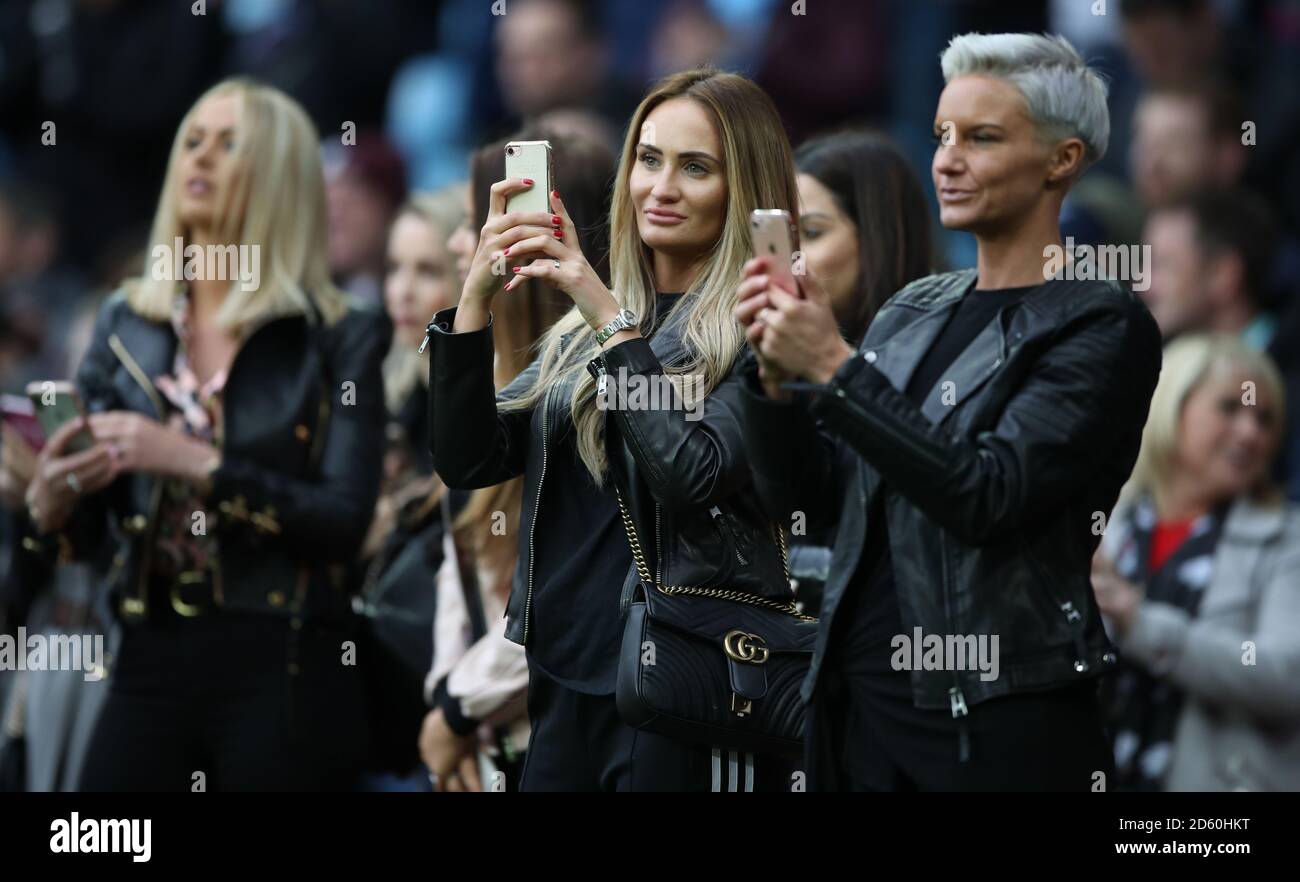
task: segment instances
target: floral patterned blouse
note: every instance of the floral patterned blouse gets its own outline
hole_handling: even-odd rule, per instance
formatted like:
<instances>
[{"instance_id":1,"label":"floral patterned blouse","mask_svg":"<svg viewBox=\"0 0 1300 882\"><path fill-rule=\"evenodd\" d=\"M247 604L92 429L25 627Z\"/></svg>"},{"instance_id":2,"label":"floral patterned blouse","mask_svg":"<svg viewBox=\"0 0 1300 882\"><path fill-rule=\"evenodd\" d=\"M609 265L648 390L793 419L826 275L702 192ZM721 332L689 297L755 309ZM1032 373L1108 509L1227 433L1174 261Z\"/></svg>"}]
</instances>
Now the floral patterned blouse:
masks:
<instances>
[{"instance_id":1,"label":"floral patterned blouse","mask_svg":"<svg viewBox=\"0 0 1300 882\"><path fill-rule=\"evenodd\" d=\"M167 416L168 427L220 447L222 436L222 410L221 396L227 377L227 369L223 368L205 383L200 383L190 364L188 350L191 342L190 315L190 299L187 292L180 292L173 303L171 323L178 341L171 373L155 377L155 385L173 407ZM187 481L172 478L164 480L153 560L153 575L164 581L200 581L206 578L216 553L215 538L207 532L207 523L202 523L203 531L196 534L199 522L194 513L205 511L205 504L196 487Z\"/></svg>"}]
</instances>

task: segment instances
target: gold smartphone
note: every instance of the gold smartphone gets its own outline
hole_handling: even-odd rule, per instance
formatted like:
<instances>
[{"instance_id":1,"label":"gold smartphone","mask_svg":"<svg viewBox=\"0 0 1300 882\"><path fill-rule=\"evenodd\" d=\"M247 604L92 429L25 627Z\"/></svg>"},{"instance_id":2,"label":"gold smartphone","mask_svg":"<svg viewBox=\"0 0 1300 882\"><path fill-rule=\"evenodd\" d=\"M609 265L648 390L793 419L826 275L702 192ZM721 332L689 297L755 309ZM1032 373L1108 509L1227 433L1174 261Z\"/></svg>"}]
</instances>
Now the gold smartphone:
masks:
<instances>
[{"instance_id":1,"label":"gold smartphone","mask_svg":"<svg viewBox=\"0 0 1300 882\"><path fill-rule=\"evenodd\" d=\"M779 286L792 295L797 297L801 295L794 276L794 263L797 246L797 238L790 212L778 209L757 209L751 212L751 238L754 257L768 257L771 265L768 275Z\"/></svg>"},{"instance_id":2,"label":"gold smartphone","mask_svg":"<svg viewBox=\"0 0 1300 882\"><path fill-rule=\"evenodd\" d=\"M505 178L529 178L535 182L529 189L515 193L507 198L506 212L528 211L551 212L550 199L553 178L552 149L548 140L509 142L505 148Z\"/></svg>"},{"instance_id":3,"label":"gold smartphone","mask_svg":"<svg viewBox=\"0 0 1300 882\"><path fill-rule=\"evenodd\" d=\"M26 386L25 393L34 406L35 415L48 441L63 425L86 415L86 411L76 388L70 381L33 381ZM96 442L88 426L74 435L64 449L64 454L76 453L90 448Z\"/></svg>"}]
</instances>

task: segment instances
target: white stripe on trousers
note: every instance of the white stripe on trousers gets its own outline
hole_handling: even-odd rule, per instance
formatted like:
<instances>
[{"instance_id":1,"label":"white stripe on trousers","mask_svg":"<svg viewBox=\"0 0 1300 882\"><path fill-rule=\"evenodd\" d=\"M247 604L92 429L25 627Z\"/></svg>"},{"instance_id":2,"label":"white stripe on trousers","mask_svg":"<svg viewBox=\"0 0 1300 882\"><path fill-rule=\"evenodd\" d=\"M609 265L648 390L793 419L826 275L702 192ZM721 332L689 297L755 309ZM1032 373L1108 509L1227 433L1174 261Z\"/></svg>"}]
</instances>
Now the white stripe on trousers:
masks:
<instances>
[{"instance_id":1,"label":"white stripe on trousers","mask_svg":"<svg viewBox=\"0 0 1300 882\"><path fill-rule=\"evenodd\" d=\"M740 752L728 751L728 779L727 792L737 792L740 785L739 778L739 766ZM722 748L713 748L711 761L712 769L712 779L711 792L722 792L721 776ZM754 784L754 758L752 753L744 752L744 777L743 792L753 792Z\"/></svg>"}]
</instances>

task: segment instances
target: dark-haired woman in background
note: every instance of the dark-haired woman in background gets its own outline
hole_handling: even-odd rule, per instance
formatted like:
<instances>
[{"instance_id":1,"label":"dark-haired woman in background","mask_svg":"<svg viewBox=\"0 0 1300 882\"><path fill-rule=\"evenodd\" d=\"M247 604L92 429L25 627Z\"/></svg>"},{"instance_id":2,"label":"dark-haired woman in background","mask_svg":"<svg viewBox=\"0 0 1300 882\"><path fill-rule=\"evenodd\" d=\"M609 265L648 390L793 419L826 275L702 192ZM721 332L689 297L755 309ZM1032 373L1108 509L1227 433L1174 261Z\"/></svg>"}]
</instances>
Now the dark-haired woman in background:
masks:
<instances>
[{"instance_id":1,"label":"dark-haired woman in background","mask_svg":"<svg viewBox=\"0 0 1300 882\"><path fill-rule=\"evenodd\" d=\"M866 131L846 131L808 139L795 153L800 206L799 246L806 260L806 269L823 284L843 337L853 343L861 340L877 310L891 295L909 283L932 272L933 256L929 210L920 180L895 145L884 136ZM801 609L808 614L817 615L831 559L832 531L813 528L808 534L791 536L790 570Z\"/></svg>"}]
</instances>

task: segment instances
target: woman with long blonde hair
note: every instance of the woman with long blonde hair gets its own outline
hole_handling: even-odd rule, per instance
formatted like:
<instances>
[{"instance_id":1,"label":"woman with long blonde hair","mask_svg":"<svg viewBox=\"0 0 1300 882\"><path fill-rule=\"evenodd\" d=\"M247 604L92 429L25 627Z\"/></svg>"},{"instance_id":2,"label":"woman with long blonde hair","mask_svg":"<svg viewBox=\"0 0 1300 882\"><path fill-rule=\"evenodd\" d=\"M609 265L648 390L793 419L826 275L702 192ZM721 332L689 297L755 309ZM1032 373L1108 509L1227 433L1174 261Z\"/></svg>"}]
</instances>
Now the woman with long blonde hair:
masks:
<instances>
[{"instance_id":1,"label":"woman with long blonde hair","mask_svg":"<svg viewBox=\"0 0 1300 882\"><path fill-rule=\"evenodd\" d=\"M323 180L316 131L299 105L278 90L235 79L207 91L180 123L163 186L144 273L105 303L77 379L94 444L73 454L66 446L87 427L75 420L49 440L27 499L34 522L42 532L64 532L68 548L94 548L109 529L121 544L107 586L125 630L111 673L111 689L88 754L82 789L220 790L349 788L364 754L366 736L357 668L340 660L347 647L350 604L339 575L361 544L376 501L383 448L384 402L381 366L392 332L386 315L352 309L328 278Z\"/></svg>"},{"instance_id":2,"label":"woman with long blonde hair","mask_svg":"<svg viewBox=\"0 0 1300 882\"><path fill-rule=\"evenodd\" d=\"M703 68L668 76L651 90L631 119L614 185L610 217L610 287L603 283L577 245L577 230L558 192L549 201L555 212L506 212L506 198L535 185L530 179L507 179L492 186L490 207L459 305L430 322L432 445L436 468L451 487L479 487L523 474L525 483L514 584L507 609L507 637L527 647L531 742L520 786L527 790L706 790L720 787L720 764L709 748L634 729L621 720L613 697L621 637L620 606L638 580L627 531L634 528L644 564L666 585L717 586L788 602L780 551L751 488L742 427L736 417L734 365L745 339L731 311L742 267L750 253L749 216L754 208L781 208L797 216L795 177L789 144L771 99L746 78ZM496 397L492 385L492 305L530 278L547 280L570 298L575 306L546 334L533 364ZM790 780L746 759L745 785L788 787ZM739 757L728 768L731 789L738 789ZM504 265L515 275L503 286L493 267ZM662 393L650 404L643 393L651 387Z\"/></svg>"}]
</instances>

